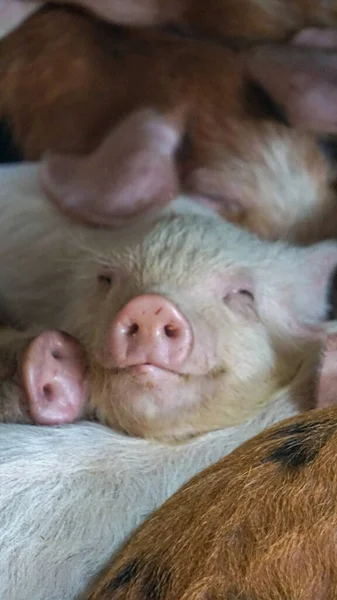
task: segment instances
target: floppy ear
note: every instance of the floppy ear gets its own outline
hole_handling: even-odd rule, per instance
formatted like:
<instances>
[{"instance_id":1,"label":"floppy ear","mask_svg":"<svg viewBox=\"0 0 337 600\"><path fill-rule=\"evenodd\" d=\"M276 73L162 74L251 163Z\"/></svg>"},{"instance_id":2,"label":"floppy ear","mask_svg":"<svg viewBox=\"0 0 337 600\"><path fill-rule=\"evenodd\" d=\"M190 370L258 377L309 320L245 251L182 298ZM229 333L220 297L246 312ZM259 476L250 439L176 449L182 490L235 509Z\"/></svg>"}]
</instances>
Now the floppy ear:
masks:
<instances>
[{"instance_id":1,"label":"floppy ear","mask_svg":"<svg viewBox=\"0 0 337 600\"><path fill-rule=\"evenodd\" d=\"M317 133L337 133L337 48L331 49L333 35L328 30L329 37L324 39L324 33L320 31L320 40L315 39L317 43L316 48L312 42L309 43L310 35L304 31L289 45L272 44L260 45L244 54L244 60L249 78L260 85L264 90L283 111L291 125L309 131Z\"/></svg>"},{"instance_id":2,"label":"floppy ear","mask_svg":"<svg viewBox=\"0 0 337 600\"><path fill-rule=\"evenodd\" d=\"M179 119L171 121L149 109L142 109L131 114L112 130L98 148L91 154L79 157L51 155L47 156L42 164L41 179L45 191L63 212L75 220L93 225L108 226L119 226L130 219L157 209L171 201L179 192L179 187L175 163L175 152L181 137Z\"/></svg>"},{"instance_id":3,"label":"floppy ear","mask_svg":"<svg viewBox=\"0 0 337 600\"><path fill-rule=\"evenodd\" d=\"M259 305L258 309L269 322L271 327L283 331L289 329L295 334L303 337L322 335L323 322L325 322L331 313L331 289L337 267L337 243L331 242L323 242L307 247L289 247L279 251L280 245L276 243L270 245L270 257L261 275L257 277L257 300Z\"/></svg>"},{"instance_id":4,"label":"floppy ear","mask_svg":"<svg viewBox=\"0 0 337 600\"><path fill-rule=\"evenodd\" d=\"M32 14L38 10L42 6L41 2L14 0L0 0L0 39L4 38L7 35L13 30L18 27Z\"/></svg>"}]
</instances>

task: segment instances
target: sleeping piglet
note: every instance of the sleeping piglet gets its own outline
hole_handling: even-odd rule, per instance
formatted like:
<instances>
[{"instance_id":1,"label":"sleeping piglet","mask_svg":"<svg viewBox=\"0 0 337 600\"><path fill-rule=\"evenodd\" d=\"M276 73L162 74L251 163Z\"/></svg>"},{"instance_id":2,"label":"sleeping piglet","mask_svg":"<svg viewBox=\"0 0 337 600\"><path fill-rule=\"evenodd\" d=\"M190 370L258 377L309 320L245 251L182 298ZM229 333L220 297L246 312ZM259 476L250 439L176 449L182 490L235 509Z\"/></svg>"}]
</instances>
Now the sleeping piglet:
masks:
<instances>
[{"instance_id":1,"label":"sleeping piglet","mask_svg":"<svg viewBox=\"0 0 337 600\"><path fill-rule=\"evenodd\" d=\"M320 47L309 50L302 45L262 47L238 54L221 45L157 31L122 31L68 7L49 6L34 15L18 29L2 40L0 48L0 112L11 124L16 141L27 159L39 158L47 153L41 175L45 189L61 210L74 219L92 224L120 226L141 211L152 211L166 204L181 190L226 218L268 239L286 238L304 244L336 235L336 165L331 144L326 142L326 134L336 130L335 70L334 54ZM279 104L287 120L300 121L301 131L291 130L280 117ZM295 76L297 94L289 94Z\"/></svg>"},{"instance_id":2,"label":"sleeping piglet","mask_svg":"<svg viewBox=\"0 0 337 600\"><path fill-rule=\"evenodd\" d=\"M168 208L150 218L140 218L127 229L114 231L85 228L67 221L48 201L39 188L37 166L2 168L0 198L1 224L0 305L4 321L64 331L77 339L87 353L88 375L78 374L73 382L73 369L65 370L65 385L55 388L49 379L55 368L53 338L39 337L32 347L36 349L38 377L34 373L27 379L36 422L49 423L44 414L45 406L54 413L50 423L71 420L64 406L64 394L72 396L71 418L81 418L85 405L87 415L127 434L167 440L184 438L249 421L280 398L295 411L313 406L312 382L318 367L318 356L324 331L322 324L329 312L329 292L337 262L337 243L324 242L305 248L293 247L281 242L264 242L183 198L178 199ZM69 342L65 337L57 367L62 370L62 354L69 355ZM41 351L51 355L51 371L47 360L41 359ZM83 359L71 345L75 360ZM89 390L81 383L88 378Z\"/></svg>"},{"instance_id":3,"label":"sleeping piglet","mask_svg":"<svg viewBox=\"0 0 337 600\"><path fill-rule=\"evenodd\" d=\"M131 342L130 350L151 349L151 326L145 329L142 343L122 330L127 308L129 316L139 295L156 292L188 322L194 337L184 363L187 371L196 355L209 357L210 363L193 363L198 372L180 376L176 365L173 372L135 365L134 375L125 368L104 368L107 385L102 407L112 418L125 401L134 416L156 417L160 436L164 433L159 420L162 415L188 421L199 412L209 426L223 427L174 445L167 444L169 429L163 442L129 437L96 423L80 422L61 427L30 427L26 425L0 423L0 536L1 558L0 597L9 600L79 600L97 575L141 522L192 477L265 428L304 409L324 404L324 395L331 401L323 380L317 397L317 375L332 376L336 362L333 352L324 357L322 368L321 343L325 327L320 321L327 315L329 279L337 265L336 244L326 243L304 249L264 243L224 223L211 223L205 212L188 219L187 202L180 199L172 209L141 229L134 240L120 237L116 246L115 232L88 230L69 223L49 204L38 186L38 167L28 166L0 168L1 255L1 308L4 300L15 321L40 322L36 329L15 334L23 337L18 362L18 385L28 381L21 376L31 368L33 383L39 381L39 358L44 347L47 352L47 373L76 374L76 364L80 367L77 381L90 384L90 354L98 364L92 380L103 370L100 351L108 345L108 353L124 346L115 344L112 332ZM45 327L73 332L89 353L88 368L83 375L86 359L70 342L61 346L59 334L50 336ZM194 404L189 402L194 384L201 389ZM158 340L162 348L172 340L161 331ZM23 364L20 358L27 348L33 362ZM211 413L218 410L219 424L211 423ZM50 403L64 417L60 401ZM71 297L78 303L76 311L71 308ZM204 390L217 393L217 398L204 394ZM161 315L153 313L153 327ZM214 355L208 353L211 339ZM218 357L218 372L212 360ZM150 325L145 311L143 323ZM10 353L10 331L6 339ZM117 270L111 270L116 256ZM134 389L134 400L127 394ZM0 399L5 390L0 384ZM42 382L46 371L40 370Z\"/></svg>"}]
</instances>

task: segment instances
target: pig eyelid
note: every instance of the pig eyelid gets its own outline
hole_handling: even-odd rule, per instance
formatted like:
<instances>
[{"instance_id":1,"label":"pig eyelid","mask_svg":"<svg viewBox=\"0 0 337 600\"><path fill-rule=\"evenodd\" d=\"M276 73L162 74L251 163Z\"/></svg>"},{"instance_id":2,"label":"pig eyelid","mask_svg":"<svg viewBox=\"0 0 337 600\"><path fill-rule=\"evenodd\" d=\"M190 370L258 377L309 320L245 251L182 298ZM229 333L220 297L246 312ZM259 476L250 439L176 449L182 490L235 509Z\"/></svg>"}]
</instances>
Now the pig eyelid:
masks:
<instances>
[{"instance_id":1,"label":"pig eyelid","mask_svg":"<svg viewBox=\"0 0 337 600\"><path fill-rule=\"evenodd\" d=\"M246 289L242 288L244 289L240 289L236 290L236 294L237 293L241 295L244 295L251 299L253 302L255 298L253 294L250 290Z\"/></svg>"},{"instance_id":2,"label":"pig eyelid","mask_svg":"<svg viewBox=\"0 0 337 600\"><path fill-rule=\"evenodd\" d=\"M113 280L113 277L111 273L101 273L97 275L97 279L99 283L102 283L106 285L111 285Z\"/></svg>"},{"instance_id":3,"label":"pig eyelid","mask_svg":"<svg viewBox=\"0 0 337 600\"><path fill-rule=\"evenodd\" d=\"M233 296L238 295L244 296L249 300L253 302L255 301L254 295L249 289L243 288L237 288L239 289L234 289L229 292L224 296L223 301L226 302L230 300Z\"/></svg>"}]
</instances>

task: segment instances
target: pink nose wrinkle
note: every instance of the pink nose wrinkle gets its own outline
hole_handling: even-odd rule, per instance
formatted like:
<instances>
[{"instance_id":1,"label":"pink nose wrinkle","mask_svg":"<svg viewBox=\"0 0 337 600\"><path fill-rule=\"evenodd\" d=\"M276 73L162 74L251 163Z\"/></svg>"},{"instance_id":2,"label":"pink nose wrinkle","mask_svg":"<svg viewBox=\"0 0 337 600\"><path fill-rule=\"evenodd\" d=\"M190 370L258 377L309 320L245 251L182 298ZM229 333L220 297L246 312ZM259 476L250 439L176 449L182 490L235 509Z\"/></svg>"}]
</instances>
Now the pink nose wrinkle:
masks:
<instances>
[{"instance_id":1,"label":"pink nose wrinkle","mask_svg":"<svg viewBox=\"0 0 337 600\"><path fill-rule=\"evenodd\" d=\"M112 356L118 367L124 367L148 364L174 371L179 371L190 354L192 348L193 338L192 330L188 321L175 305L163 296L152 294L138 296L131 300L117 315L112 327L111 338L111 346Z\"/></svg>"}]
</instances>

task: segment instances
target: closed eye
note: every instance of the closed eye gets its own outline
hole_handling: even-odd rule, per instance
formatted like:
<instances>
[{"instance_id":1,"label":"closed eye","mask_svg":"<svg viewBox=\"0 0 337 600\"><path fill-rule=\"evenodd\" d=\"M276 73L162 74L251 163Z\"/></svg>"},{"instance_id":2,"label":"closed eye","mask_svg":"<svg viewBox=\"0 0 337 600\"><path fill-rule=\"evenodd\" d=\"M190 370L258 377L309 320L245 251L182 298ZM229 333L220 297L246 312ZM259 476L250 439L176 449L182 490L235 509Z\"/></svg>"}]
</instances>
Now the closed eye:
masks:
<instances>
[{"instance_id":1,"label":"closed eye","mask_svg":"<svg viewBox=\"0 0 337 600\"><path fill-rule=\"evenodd\" d=\"M246 289L241 289L236 293L240 293L238 294L245 296L251 300L254 301L254 296L251 291L250 291Z\"/></svg>"},{"instance_id":2,"label":"closed eye","mask_svg":"<svg viewBox=\"0 0 337 600\"><path fill-rule=\"evenodd\" d=\"M223 299L225 303L226 302L227 302L234 297L238 295L242 296L247 298L247 300L254 301L254 297L253 293L250 290L246 289L240 289L229 292Z\"/></svg>"},{"instance_id":3,"label":"closed eye","mask_svg":"<svg viewBox=\"0 0 337 600\"><path fill-rule=\"evenodd\" d=\"M109 274L99 274L97 277L98 282L110 286L112 283L112 276Z\"/></svg>"}]
</instances>

